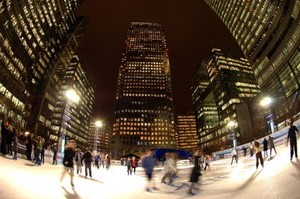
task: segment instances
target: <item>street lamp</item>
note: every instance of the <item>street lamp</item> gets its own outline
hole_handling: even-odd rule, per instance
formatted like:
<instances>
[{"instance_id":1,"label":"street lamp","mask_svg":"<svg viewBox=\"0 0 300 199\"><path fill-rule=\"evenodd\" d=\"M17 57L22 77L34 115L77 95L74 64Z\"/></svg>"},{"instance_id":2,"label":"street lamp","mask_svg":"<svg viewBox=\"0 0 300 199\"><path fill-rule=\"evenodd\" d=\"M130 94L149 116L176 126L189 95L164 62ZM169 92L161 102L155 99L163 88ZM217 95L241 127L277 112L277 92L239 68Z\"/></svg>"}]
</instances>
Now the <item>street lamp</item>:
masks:
<instances>
[{"instance_id":1,"label":"street lamp","mask_svg":"<svg viewBox=\"0 0 300 199\"><path fill-rule=\"evenodd\" d=\"M94 147L94 153L96 156L97 152L97 148L98 138L98 134L99 128L101 128L103 126L102 121L98 120L95 122L96 129L95 132Z\"/></svg>"},{"instance_id":2,"label":"street lamp","mask_svg":"<svg viewBox=\"0 0 300 199\"><path fill-rule=\"evenodd\" d=\"M266 115L268 127L270 127L271 133L274 133L275 131L275 126L273 118L273 114L272 111L269 115L267 112L267 117ZM265 108L268 108L273 101L273 99L267 96L268 97L264 97L260 102L260 105ZM270 110L268 111L271 111L271 109L269 108Z\"/></svg>"},{"instance_id":3,"label":"street lamp","mask_svg":"<svg viewBox=\"0 0 300 199\"><path fill-rule=\"evenodd\" d=\"M272 103L272 98L268 97L264 97L260 102L260 105L264 107L266 107Z\"/></svg>"},{"instance_id":4,"label":"street lamp","mask_svg":"<svg viewBox=\"0 0 300 199\"><path fill-rule=\"evenodd\" d=\"M229 121L227 125L230 129L231 131L230 138L232 141L232 142L234 149L237 145L237 141L236 138L235 129L236 123L233 121Z\"/></svg>"},{"instance_id":5,"label":"street lamp","mask_svg":"<svg viewBox=\"0 0 300 199\"><path fill-rule=\"evenodd\" d=\"M75 90L71 89L70 89L65 92L65 104L63 112L61 124L60 129L60 136L58 142L58 150L62 153L64 152L65 138L65 133L67 126L68 121L71 119L69 115L68 117L68 112L66 111L70 109L70 105L69 102L71 102L78 103L79 99L80 99Z\"/></svg>"}]
</instances>

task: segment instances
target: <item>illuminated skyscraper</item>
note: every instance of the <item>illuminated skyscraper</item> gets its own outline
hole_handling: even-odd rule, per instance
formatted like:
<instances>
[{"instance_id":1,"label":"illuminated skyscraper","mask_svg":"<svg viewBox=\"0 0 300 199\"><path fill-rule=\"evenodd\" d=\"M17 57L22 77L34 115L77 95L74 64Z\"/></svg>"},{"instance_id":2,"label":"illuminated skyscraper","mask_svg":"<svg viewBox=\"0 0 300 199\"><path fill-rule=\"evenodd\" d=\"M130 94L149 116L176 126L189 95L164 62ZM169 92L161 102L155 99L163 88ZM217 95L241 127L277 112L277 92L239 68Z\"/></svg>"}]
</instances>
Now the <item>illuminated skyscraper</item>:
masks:
<instances>
[{"instance_id":1,"label":"illuminated skyscraper","mask_svg":"<svg viewBox=\"0 0 300 199\"><path fill-rule=\"evenodd\" d=\"M187 113L179 115L176 116L176 124L177 142L177 148L180 149L189 151L192 154L197 149L198 145L198 138L196 128L196 121L195 116L192 111L191 113Z\"/></svg>"},{"instance_id":2,"label":"illuminated skyscraper","mask_svg":"<svg viewBox=\"0 0 300 199\"><path fill-rule=\"evenodd\" d=\"M252 133L252 127L249 108L247 103L261 92L254 76L253 72L247 59L239 57L227 52L222 51L219 49L213 49L211 56L202 63L197 74L195 85L193 87L193 102L196 115L197 127L197 131L199 138L200 146L211 151L220 150L222 147L227 148L232 146L232 141L235 136L238 143L245 143L251 136L248 135ZM230 121L234 121L236 125L231 130L228 126ZM235 135L231 135L233 129Z\"/></svg>"},{"instance_id":3,"label":"illuminated skyscraper","mask_svg":"<svg viewBox=\"0 0 300 199\"><path fill-rule=\"evenodd\" d=\"M151 148L175 148L176 146L174 127L174 116L170 68L165 36L161 25L157 23L137 22L133 22L128 30L124 51L119 72L116 100L115 122L113 128L113 144L114 152L121 153L131 152L140 154Z\"/></svg>"},{"instance_id":4,"label":"illuminated skyscraper","mask_svg":"<svg viewBox=\"0 0 300 199\"><path fill-rule=\"evenodd\" d=\"M234 0L206 0L207 4L211 7L224 23L238 43L247 59L249 60L253 68L254 73L264 95L268 95L275 99L271 107L277 107L272 109L274 119L276 126L287 119L300 113L300 98L299 94L300 82L300 14L300 4L299 0L291 0L287 1L279 0L242 0L238 1Z\"/></svg>"},{"instance_id":5,"label":"illuminated skyscraper","mask_svg":"<svg viewBox=\"0 0 300 199\"><path fill-rule=\"evenodd\" d=\"M0 64L1 71L0 76L0 119L9 118L18 131L28 130L46 138L50 138L55 141L59 136L59 129L64 111L64 93L69 88L74 88L83 93L80 106L76 110L72 111L72 120L68 125L67 130L70 137L75 138L81 143L85 142L87 138L90 117L94 100L94 92L86 71L84 60L79 60L79 56L74 55L88 23L86 17L76 17L75 11L83 0L53 1L44 0L36 1L8 0L6 1L0 1Z\"/></svg>"}]
</instances>

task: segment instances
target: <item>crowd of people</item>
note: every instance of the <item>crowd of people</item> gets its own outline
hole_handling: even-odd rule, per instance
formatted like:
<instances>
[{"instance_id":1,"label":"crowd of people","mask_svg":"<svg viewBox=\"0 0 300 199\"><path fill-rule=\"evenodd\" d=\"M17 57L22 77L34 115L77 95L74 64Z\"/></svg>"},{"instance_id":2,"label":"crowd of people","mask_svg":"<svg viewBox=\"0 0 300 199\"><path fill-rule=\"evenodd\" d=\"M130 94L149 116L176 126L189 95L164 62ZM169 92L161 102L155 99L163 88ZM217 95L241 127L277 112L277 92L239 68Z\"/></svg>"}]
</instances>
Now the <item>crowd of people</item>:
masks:
<instances>
[{"instance_id":1,"label":"crowd of people","mask_svg":"<svg viewBox=\"0 0 300 199\"><path fill-rule=\"evenodd\" d=\"M57 146L55 143L47 142L40 136L35 136L32 134L23 134L17 135L16 130L9 125L8 121L5 120L1 125L1 151L2 155L9 155L13 156L13 159L17 159L17 142L23 142L26 146L26 158L29 160L34 161L36 165L41 166L45 161L45 150L48 149L52 150L53 154L53 160L52 164L57 164ZM74 182L73 182L75 166L77 174L82 174L82 168L84 165L85 171L84 175L87 179L88 175L92 179L92 165L98 169L102 167L108 170L111 164L111 160L108 154L104 155L99 153L93 154L88 146L82 150L76 146L77 144L75 140L68 140L64 150L63 161L64 168L61 177L62 181L67 173L70 175L70 182L72 187L74 187ZM134 156L126 158L122 161L127 168L127 175L131 175L136 173L136 168L140 165L143 169L147 179L146 188L147 191L157 190L155 180L153 180L153 172L156 165L156 161L153 155L153 151L150 150L139 160ZM257 170L260 164L264 168L264 159L271 158L273 149L276 155L277 153L274 142L274 138L270 135L268 138L264 138L261 144L257 139L251 142L248 148L242 148L245 157L249 148L250 158L255 155L256 163L256 168ZM188 193L193 195L195 187L203 171L210 170L211 155L203 153L202 149L197 149L195 153L192 155L191 160L193 167L190 174ZM163 163L164 173L161 178L161 183L171 186L173 185L174 181L178 176L177 159L178 158L176 153L168 152L164 154L165 158ZM291 120L287 136L287 140L290 144L290 160L292 160L294 156L298 159L297 148L297 140L296 133L300 134L298 130ZM231 153L231 166L235 160L238 165L238 153L237 148L232 148Z\"/></svg>"}]
</instances>

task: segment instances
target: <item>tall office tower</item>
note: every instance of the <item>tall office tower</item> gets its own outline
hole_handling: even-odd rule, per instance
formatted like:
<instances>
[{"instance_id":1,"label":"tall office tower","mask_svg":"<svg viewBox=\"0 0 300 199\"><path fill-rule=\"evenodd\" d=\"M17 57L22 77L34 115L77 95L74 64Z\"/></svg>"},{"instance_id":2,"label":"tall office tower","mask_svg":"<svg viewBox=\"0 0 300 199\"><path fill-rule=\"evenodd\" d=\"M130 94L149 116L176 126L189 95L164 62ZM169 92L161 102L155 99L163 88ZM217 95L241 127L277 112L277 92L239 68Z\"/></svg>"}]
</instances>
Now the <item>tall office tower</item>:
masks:
<instances>
[{"instance_id":1,"label":"tall office tower","mask_svg":"<svg viewBox=\"0 0 300 199\"><path fill-rule=\"evenodd\" d=\"M255 78L253 72L247 59L236 56L227 52L223 52L219 49L213 49L210 57L202 63L197 74L195 85L193 87L193 102L196 115L197 127L197 132L200 139L200 145L204 148L210 149L211 151L229 147L238 143L242 143L246 142L252 132L252 128L249 108L247 103L258 94L261 92ZM231 128L228 127L229 124L235 124Z\"/></svg>"},{"instance_id":2,"label":"tall office tower","mask_svg":"<svg viewBox=\"0 0 300 199\"><path fill-rule=\"evenodd\" d=\"M196 128L196 121L195 116L193 112L187 112L187 113L179 115L176 116L176 124L177 142L177 148L179 149L186 150L192 153L197 149L198 145L198 140Z\"/></svg>"},{"instance_id":3,"label":"tall office tower","mask_svg":"<svg viewBox=\"0 0 300 199\"><path fill-rule=\"evenodd\" d=\"M78 147L82 148L87 144L89 136L91 118L95 99L95 93L90 76L87 72L87 66L83 58L73 54L72 59L68 60L60 59L60 61L67 61L65 62L59 62L50 83L55 85L59 89L53 93L53 89L56 87L49 86L45 93L47 99L45 104L44 110L53 104L53 110L44 112L47 113L51 113L53 117L46 117L46 119L51 119L51 130L49 134L50 139L56 141L60 138L67 139L74 139L77 141ZM68 92L73 91L74 96L68 96ZM75 97L75 101L70 99ZM46 114L41 114L40 119L41 117ZM57 81L53 80L57 77ZM56 93L56 97L52 95Z\"/></svg>"},{"instance_id":4,"label":"tall office tower","mask_svg":"<svg viewBox=\"0 0 300 199\"><path fill-rule=\"evenodd\" d=\"M59 1L50 1L46 0L36 1L9 0L0 2L0 64L1 71L0 76L0 106L1 118L7 117L18 130L24 129L34 131L35 124L40 120L38 113L40 109L48 79L52 75L59 56L62 51L64 44L68 39L68 34L78 21L75 15L75 10L79 5L79 0ZM43 121L48 125L49 121Z\"/></svg>"},{"instance_id":5,"label":"tall office tower","mask_svg":"<svg viewBox=\"0 0 300 199\"><path fill-rule=\"evenodd\" d=\"M300 2L296 0L283 1L253 0L244 1L226 0L206 0L207 4L211 7L224 23L238 43L247 59L249 60L253 68L256 77L264 95L269 95L275 100L271 107L275 126L288 118L300 113L300 98L299 94L300 82L300 24Z\"/></svg>"},{"instance_id":6,"label":"tall office tower","mask_svg":"<svg viewBox=\"0 0 300 199\"><path fill-rule=\"evenodd\" d=\"M127 38L125 42L125 46L120 68L117 88L116 101L115 122L113 128L113 143L114 151L118 153L127 153L131 152L140 154L151 148L175 148L176 146L174 127L174 115L170 68L168 55L165 36L161 25L157 23L137 22L133 22L127 32Z\"/></svg>"}]
</instances>

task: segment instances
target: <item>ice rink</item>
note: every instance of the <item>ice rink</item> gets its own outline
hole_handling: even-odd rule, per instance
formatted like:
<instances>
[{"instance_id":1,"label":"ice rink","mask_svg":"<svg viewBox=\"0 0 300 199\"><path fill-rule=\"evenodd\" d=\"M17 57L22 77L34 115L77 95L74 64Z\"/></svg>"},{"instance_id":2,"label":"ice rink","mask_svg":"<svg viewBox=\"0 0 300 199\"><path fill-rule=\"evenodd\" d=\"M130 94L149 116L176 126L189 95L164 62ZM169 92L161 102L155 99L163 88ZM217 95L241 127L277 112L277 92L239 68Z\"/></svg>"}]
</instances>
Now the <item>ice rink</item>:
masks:
<instances>
[{"instance_id":1,"label":"ice rink","mask_svg":"<svg viewBox=\"0 0 300 199\"><path fill-rule=\"evenodd\" d=\"M60 183L59 179L63 168L61 165L52 165L47 163L41 166L37 166L32 162L22 159L12 160L11 156L4 157L0 156L0 199L30 199L34 198L51 199L94 199L98 198L105 199L148 199L193 198L223 198L221 199L232 198L245 199L249 198L284 199L282 198L295 199L300 199L300 160L295 158L290 162L289 147L284 144L277 147L278 154L270 160L266 159L264 168L255 169L255 158L247 156L239 158L239 164L234 163L231 167L231 159L224 159L211 162L211 169L203 172L194 195L187 194L189 182L190 168L181 167L172 187L159 182L163 174L161 168L156 169L154 176L158 190L150 192L145 191L145 187L146 179L140 167L136 175L129 176L127 174L125 166L112 166L110 170L93 168L93 178L85 178L84 173L80 175L75 174L74 181L75 186L73 189L70 184L69 176L65 176L64 180Z\"/></svg>"}]
</instances>

